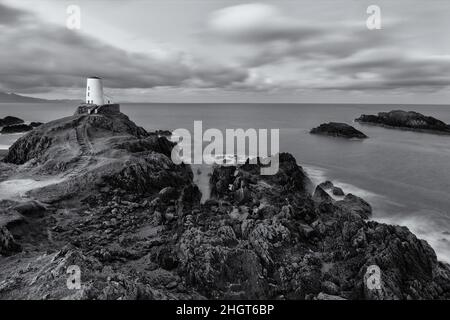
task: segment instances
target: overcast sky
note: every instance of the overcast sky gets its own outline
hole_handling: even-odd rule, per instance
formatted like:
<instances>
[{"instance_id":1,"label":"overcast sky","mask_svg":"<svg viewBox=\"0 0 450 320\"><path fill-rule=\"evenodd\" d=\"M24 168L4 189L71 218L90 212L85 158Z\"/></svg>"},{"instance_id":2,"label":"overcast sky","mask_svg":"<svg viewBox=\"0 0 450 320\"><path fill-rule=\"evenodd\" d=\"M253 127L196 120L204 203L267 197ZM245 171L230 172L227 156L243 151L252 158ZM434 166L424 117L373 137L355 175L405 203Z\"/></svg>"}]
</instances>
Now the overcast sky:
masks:
<instances>
[{"instance_id":1,"label":"overcast sky","mask_svg":"<svg viewBox=\"0 0 450 320\"><path fill-rule=\"evenodd\" d=\"M108 1L96 0L82 1L46 0L0 0L0 91L14 92L46 98L84 98L85 76L96 75L104 78L107 93L118 101L193 102L249 102L400 103L435 103L450 104L450 1L442 0L368 1L280 0L251 2L227 0L146 0ZM381 9L381 30L370 30L366 27L367 7L376 3ZM81 8L81 30L70 30L66 27L67 7L74 4Z\"/></svg>"}]
</instances>

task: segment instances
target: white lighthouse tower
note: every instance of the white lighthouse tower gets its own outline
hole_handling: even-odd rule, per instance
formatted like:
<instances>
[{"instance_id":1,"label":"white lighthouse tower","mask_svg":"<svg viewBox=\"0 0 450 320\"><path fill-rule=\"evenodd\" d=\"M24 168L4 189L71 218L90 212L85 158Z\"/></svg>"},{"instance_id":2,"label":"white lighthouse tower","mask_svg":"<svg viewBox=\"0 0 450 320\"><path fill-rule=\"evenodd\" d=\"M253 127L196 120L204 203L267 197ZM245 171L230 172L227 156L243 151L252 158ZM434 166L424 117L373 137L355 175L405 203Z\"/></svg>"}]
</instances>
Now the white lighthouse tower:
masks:
<instances>
[{"instance_id":1,"label":"white lighthouse tower","mask_svg":"<svg viewBox=\"0 0 450 320\"><path fill-rule=\"evenodd\" d=\"M97 77L87 77L86 98L86 102L78 106L76 110L75 115L108 114L116 114L120 113L120 105L112 102L110 97L106 96L108 99L105 105L105 96L103 90L102 78Z\"/></svg>"},{"instance_id":2,"label":"white lighthouse tower","mask_svg":"<svg viewBox=\"0 0 450 320\"><path fill-rule=\"evenodd\" d=\"M100 106L104 105L104 99L103 88L102 79L98 77L89 77L88 79L87 77L86 98L86 103Z\"/></svg>"}]
</instances>

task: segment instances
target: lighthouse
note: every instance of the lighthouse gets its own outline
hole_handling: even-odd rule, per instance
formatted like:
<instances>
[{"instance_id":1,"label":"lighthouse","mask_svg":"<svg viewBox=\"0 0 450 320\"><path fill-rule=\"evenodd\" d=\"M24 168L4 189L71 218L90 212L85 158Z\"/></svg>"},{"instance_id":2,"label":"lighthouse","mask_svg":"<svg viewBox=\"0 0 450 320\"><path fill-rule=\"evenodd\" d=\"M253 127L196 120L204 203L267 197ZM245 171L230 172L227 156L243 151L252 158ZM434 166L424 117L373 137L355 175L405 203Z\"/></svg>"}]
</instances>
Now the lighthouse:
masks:
<instances>
[{"instance_id":1,"label":"lighthouse","mask_svg":"<svg viewBox=\"0 0 450 320\"><path fill-rule=\"evenodd\" d=\"M107 103L105 105L105 96L103 90L102 78L97 77L87 77L86 94L86 102L78 106L76 110L75 115L98 114L115 114L120 113L120 105L116 103L113 103L110 97L106 95L107 99Z\"/></svg>"},{"instance_id":2,"label":"lighthouse","mask_svg":"<svg viewBox=\"0 0 450 320\"><path fill-rule=\"evenodd\" d=\"M104 99L103 88L102 79L98 77L88 77L87 79L86 96L86 103L100 106L104 105Z\"/></svg>"}]
</instances>

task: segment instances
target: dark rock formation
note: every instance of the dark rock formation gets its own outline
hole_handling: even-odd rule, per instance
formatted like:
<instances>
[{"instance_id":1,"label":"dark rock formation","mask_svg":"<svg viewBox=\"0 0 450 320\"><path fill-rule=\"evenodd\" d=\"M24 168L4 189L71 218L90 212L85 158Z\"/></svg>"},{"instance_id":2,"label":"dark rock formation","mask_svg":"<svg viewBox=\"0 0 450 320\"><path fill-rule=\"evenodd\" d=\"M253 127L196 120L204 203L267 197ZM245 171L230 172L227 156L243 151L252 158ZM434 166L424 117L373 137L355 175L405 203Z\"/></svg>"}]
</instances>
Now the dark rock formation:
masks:
<instances>
[{"instance_id":1,"label":"dark rock formation","mask_svg":"<svg viewBox=\"0 0 450 320\"><path fill-rule=\"evenodd\" d=\"M313 199L318 202L329 202L333 201L333 199L320 185L318 186L317 186L313 195Z\"/></svg>"},{"instance_id":2,"label":"dark rock formation","mask_svg":"<svg viewBox=\"0 0 450 320\"><path fill-rule=\"evenodd\" d=\"M172 132L168 130L159 130L155 131L156 134L160 136L170 137L172 134Z\"/></svg>"},{"instance_id":3,"label":"dark rock formation","mask_svg":"<svg viewBox=\"0 0 450 320\"><path fill-rule=\"evenodd\" d=\"M360 216L361 218L366 219L370 217L372 213L372 209L369 203L368 203L364 200L361 198L349 193L344 198L344 199L336 202L336 205L347 212L351 214L356 214Z\"/></svg>"},{"instance_id":4,"label":"dark rock formation","mask_svg":"<svg viewBox=\"0 0 450 320\"><path fill-rule=\"evenodd\" d=\"M10 116L6 116L6 117L2 119L0 117L0 127L15 125L22 124L24 123L24 120L21 119L16 117Z\"/></svg>"},{"instance_id":5,"label":"dark rock formation","mask_svg":"<svg viewBox=\"0 0 450 320\"><path fill-rule=\"evenodd\" d=\"M19 133L27 132L32 130L33 129L43 124L39 122L32 122L28 125L29 124L24 124L24 120L21 119L16 117L8 116L0 120L0 127L2 127L0 133L4 134Z\"/></svg>"},{"instance_id":6,"label":"dark rock formation","mask_svg":"<svg viewBox=\"0 0 450 320\"><path fill-rule=\"evenodd\" d=\"M33 200L31 201L23 202L12 206L12 209L16 211L24 216L30 217L41 217L46 211L46 207L41 203L37 201Z\"/></svg>"},{"instance_id":7,"label":"dark rock formation","mask_svg":"<svg viewBox=\"0 0 450 320\"><path fill-rule=\"evenodd\" d=\"M332 189L332 191L333 195L340 196L344 196L345 194L343 190L341 189L343 188L335 187L335 185Z\"/></svg>"},{"instance_id":8,"label":"dark rock formation","mask_svg":"<svg viewBox=\"0 0 450 320\"><path fill-rule=\"evenodd\" d=\"M34 128L30 125L24 124L16 124L18 125L13 125L5 126L1 129L0 133L3 134L21 133L30 131Z\"/></svg>"},{"instance_id":9,"label":"dark rock formation","mask_svg":"<svg viewBox=\"0 0 450 320\"><path fill-rule=\"evenodd\" d=\"M363 139L368 137L365 134L351 126L345 123L330 122L326 124L322 124L318 127L314 128L309 132L312 134L326 135L328 136L348 138L354 138Z\"/></svg>"},{"instance_id":10,"label":"dark rock formation","mask_svg":"<svg viewBox=\"0 0 450 320\"><path fill-rule=\"evenodd\" d=\"M325 190L328 189L332 189L334 186L332 182L328 180L327 181L320 183L319 186Z\"/></svg>"},{"instance_id":11,"label":"dark rock formation","mask_svg":"<svg viewBox=\"0 0 450 320\"><path fill-rule=\"evenodd\" d=\"M38 127L44 123L38 122L32 122L31 121L30 126L34 128Z\"/></svg>"},{"instance_id":12,"label":"dark rock formation","mask_svg":"<svg viewBox=\"0 0 450 320\"><path fill-rule=\"evenodd\" d=\"M21 250L21 246L17 243L7 228L3 227L0 227L0 255L8 256Z\"/></svg>"},{"instance_id":13,"label":"dark rock formation","mask_svg":"<svg viewBox=\"0 0 450 320\"><path fill-rule=\"evenodd\" d=\"M230 297L235 298L337 299L397 299L435 297L449 294L449 275L448 266L438 262L431 248L423 241L419 240L405 228L389 226L366 220L371 212L370 204L350 193L342 201L334 201L321 187L317 187L313 197L303 188L296 192L282 188L285 180L260 176L248 166L235 167L217 167L213 172L212 181L216 187L216 200L211 208L203 208L186 218L184 232L179 242L180 270L201 293L210 298ZM368 267L377 264L383 272L381 289L373 291L366 289L364 277ZM243 205L233 195L233 188L221 188L236 185L246 185L251 196ZM286 172L291 163L281 161L280 166L281 175ZM301 185L309 185L306 175ZM289 159L290 155L281 157Z\"/></svg>"},{"instance_id":14,"label":"dark rock formation","mask_svg":"<svg viewBox=\"0 0 450 320\"><path fill-rule=\"evenodd\" d=\"M252 299L450 299L450 267L437 261L435 254L426 242L418 239L406 228L385 225L365 219L371 214L370 204L350 193L342 201L334 201L320 185L312 195L312 182L291 154L279 154L279 172L272 176L260 176L260 164L247 163L239 166L215 166L211 175L212 198L203 204L189 165L174 165L168 156L170 144L138 127L123 115L94 115L75 116L42 125L17 141L11 148L5 160L26 178L52 179L62 177L52 184L30 191L27 195L35 200L24 203L0 201L0 255L9 255L7 262L0 257L0 299L13 299ZM78 265L82 271L82 290L69 290L66 285L68 266ZM377 265L382 273L381 289L370 290L366 285L366 272L371 265Z\"/></svg>"},{"instance_id":15,"label":"dark rock formation","mask_svg":"<svg viewBox=\"0 0 450 320\"><path fill-rule=\"evenodd\" d=\"M450 134L450 125L447 124L435 118L411 111L408 112L400 110L394 110L396 111L385 112L381 112L376 115L362 115L354 121L376 125L384 126L392 128L408 129L415 131L420 131L444 134Z\"/></svg>"}]
</instances>

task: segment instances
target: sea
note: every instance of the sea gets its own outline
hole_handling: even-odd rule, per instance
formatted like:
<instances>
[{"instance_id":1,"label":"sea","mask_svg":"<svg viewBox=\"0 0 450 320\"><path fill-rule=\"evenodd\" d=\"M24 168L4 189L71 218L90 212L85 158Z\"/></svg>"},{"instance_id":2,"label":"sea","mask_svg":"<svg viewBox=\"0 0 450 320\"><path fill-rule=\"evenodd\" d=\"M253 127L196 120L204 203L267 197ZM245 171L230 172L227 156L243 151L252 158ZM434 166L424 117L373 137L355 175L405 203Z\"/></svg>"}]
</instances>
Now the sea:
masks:
<instances>
[{"instance_id":1,"label":"sea","mask_svg":"<svg viewBox=\"0 0 450 320\"><path fill-rule=\"evenodd\" d=\"M406 226L418 237L427 241L435 250L440 260L450 263L450 136L391 129L355 123L354 119L363 114L371 114L398 109L419 112L450 123L450 105L389 105L361 104L267 104L173 103L121 103L121 110L133 121L148 130L173 130L181 128L193 130L195 121L202 121L204 131L208 128L227 129L280 129L280 151L293 153L298 162L307 172L315 184L329 180L346 192L361 196L373 206L373 221ZM0 118L10 115L29 121L45 122L73 114L77 105L73 103L0 103ZM370 137L362 141L319 136L308 134L311 128L330 121L349 123ZM6 149L22 135L0 135L0 149ZM199 183L206 184L208 179L199 177Z\"/></svg>"}]
</instances>

